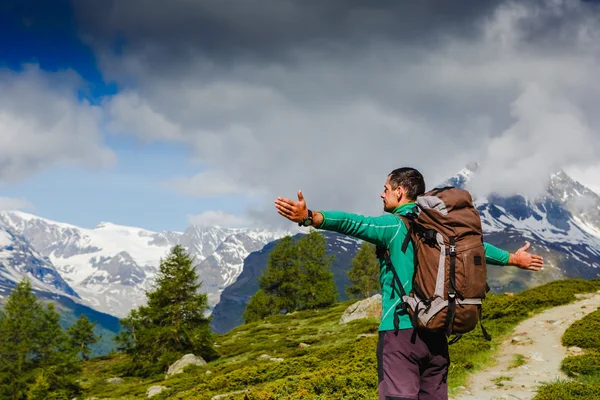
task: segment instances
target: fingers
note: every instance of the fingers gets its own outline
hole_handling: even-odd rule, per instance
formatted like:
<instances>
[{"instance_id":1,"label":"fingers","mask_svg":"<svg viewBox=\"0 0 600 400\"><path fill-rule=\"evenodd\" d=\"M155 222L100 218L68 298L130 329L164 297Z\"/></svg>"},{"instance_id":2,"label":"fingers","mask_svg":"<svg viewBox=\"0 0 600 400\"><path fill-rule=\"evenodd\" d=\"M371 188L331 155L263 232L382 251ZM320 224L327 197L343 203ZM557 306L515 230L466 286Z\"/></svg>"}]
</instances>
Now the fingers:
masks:
<instances>
[{"instance_id":1,"label":"fingers","mask_svg":"<svg viewBox=\"0 0 600 400\"><path fill-rule=\"evenodd\" d=\"M301 190L299 190L297 196L298 196L298 200L299 202L303 202L304 200L304 198Z\"/></svg>"},{"instance_id":2,"label":"fingers","mask_svg":"<svg viewBox=\"0 0 600 400\"><path fill-rule=\"evenodd\" d=\"M543 262L542 260L538 260L534 259L530 261L529 265L542 267L543 266Z\"/></svg>"},{"instance_id":3,"label":"fingers","mask_svg":"<svg viewBox=\"0 0 600 400\"><path fill-rule=\"evenodd\" d=\"M292 205L283 201L277 200L275 202L276 208L285 210L290 211L290 212L294 210L294 205Z\"/></svg>"},{"instance_id":4,"label":"fingers","mask_svg":"<svg viewBox=\"0 0 600 400\"><path fill-rule=\"evenodd\" d=\"M517 251L520 252L524 252L528 250L530 246L530 243L529 242L525 242L527 243Z\"/></svg>"},{"instance_id":5,"label":"fingers","mask_svg":"<svg viewBox=\"0 0 600 400\"><path fill-rule=\"evenodd\" d=\"M538 271L542 269L544 269L540 266L535 266L531 265L524 268L524 269L532 271Z\"/></svg>"},{"instance_id":6,"label":"fingers","mask_svg":"<svg viewBox=\"0 0 600 400\"><path fill-rule=\"evenodd\" d=\"M288 219L290 219L290 216L286 213L278 209L277 211L278 213L279 214Z\"/></svg>"},{"instance_id":7,"label":"fingers","mask_svg":"<svg viewBox=\"0 0 600 400\"><path fill-rule=\"evenodd\" d=\"M299 203L293 200L282 197L278 197L276 201L276 202L280 202L285 203L289 205L294 206L298 204Z\"/></svg>"}]
</instances>

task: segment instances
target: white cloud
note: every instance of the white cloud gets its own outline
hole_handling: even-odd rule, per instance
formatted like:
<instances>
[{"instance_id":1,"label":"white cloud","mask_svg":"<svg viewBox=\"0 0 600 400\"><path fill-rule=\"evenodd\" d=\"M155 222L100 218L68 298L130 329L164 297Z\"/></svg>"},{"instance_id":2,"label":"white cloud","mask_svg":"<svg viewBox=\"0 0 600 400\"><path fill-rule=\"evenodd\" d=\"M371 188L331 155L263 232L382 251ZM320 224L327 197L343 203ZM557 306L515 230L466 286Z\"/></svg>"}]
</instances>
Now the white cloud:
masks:
<instances>
[{"instance_id":1,"label":"white cloud","mask_svg":"<svg viewBox=\"0 0 600 400\"><path fill-rule=\"evenodd\" d=\"M4 197L0 197L0 211L10 211L28 209L34 209L34 206L28 201L24 199Z\"/></svg>"},{"instance_id":2,"label":"white cloud","mask_svg":"<svg viewBox=\"0 0 600 400\"><path fill-rule=\"evenodd\" d=\"M270 201L277 195L293 196L301 188L312 208L337 208L366 213L380 212L379 192L387 173L396 167L410 165L421 169L431 187L474 160L482 166L481 191L536 192L553 170L563 167L585 168L598 164L600 116L594 108L600 99L597 69L600 59L600 14L586 11L591 5L581 2L556 0L544 2L503 2L464 23L438 25L439 15L418 14L426 24L412 23L413 31L390 23L386 13L372 10L364 19L354 10L343 14L345 22L330 29L318 21L305 40L284 30L276 37L267 28L277 30L280 26L261 27L211 3L224 25L223 48L211 48L202 27L195 29L181 22L187 14L163 9L165 18L158 22L153 17L162 14L156 3L131 26L125 16L136 7L115 4L109 27L126 30L132 45L118 57L96 46L106 72L119 81L133 76L138 83L106 104L117 130L151 140L175 140L186 144L206 171L194 178L178 181L180 188L196 195L247 193L258 187L266 193L264 207L269 217L278 218ZM289 7L279 11L282 16L302 3L286 2ZM251 54L242 53L238 43L247 44ZM359 41L348 26L356 26L361 35ZM275 38L275 46L270 49L264 37ZM457 20L469 16L458 7ZM146 29L136 37L136 22ZM304 9L297 17L312 20ZM378 20L387 30L378 31ZM406 15L394 9L400 19Z\"/></svg>"},{"instance_id":3,"label":"white cloud","mask_svg":"<svg viewBox=\"0 0 600 400\"><path fill-rule=\"evenodd\" d=\"M231 227L229 228L244 227L251 225L248 219L218 210L209 210L197 215L188 215L188 221L194 225L213 227L211 226Z\"/></svg>"},{"instance_id":4,"label":"white cloud","mask_svg":"<svg viewBox=\"0 0 600 400\"><path fill-rule=\"evenodd\" d=\"M22 72L0 71L0 149L0 181L15 181L54 165L79 165L89 167L100 167L112 164L115 160L115 154L104 144L100 128L102 108L78 101L76 91L78 79L76 75L68 72L56 73L45 73L36 66L26 66Z\"/></svg>"},{"instance_id":5,"label":"white cloud","mask_svg":"<svg viewBox=\"0 0 600 400\"><path fill-rule=\"evenodd\" d=\"M260 195L260 188L248 188L237 183L225 174L213 171L209 171L196 174L191 177L176 177L165 183L165 187L173 188L178 192L184 195L204 197L231 195L240 194L248 197Z\"/></svg>"}]
</instances>

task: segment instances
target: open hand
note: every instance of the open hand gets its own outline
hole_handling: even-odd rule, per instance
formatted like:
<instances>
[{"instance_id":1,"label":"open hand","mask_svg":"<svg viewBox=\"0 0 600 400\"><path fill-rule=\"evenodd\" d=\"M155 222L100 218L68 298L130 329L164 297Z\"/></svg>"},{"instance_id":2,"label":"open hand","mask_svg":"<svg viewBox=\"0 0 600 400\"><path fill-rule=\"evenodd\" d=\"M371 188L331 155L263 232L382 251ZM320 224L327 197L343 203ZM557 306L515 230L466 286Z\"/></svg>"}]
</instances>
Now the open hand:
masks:
<instances>
[{"instance_id":1,"label":"open hand","mask_svg":"<svg viewBox=\"0 0 600 400\"><path fill-rule=\"evenodd\" d=\"M277 209L278 213L291 221L298 223L308 216L308 210L301 190L299 190L297 195L298 197L298 201L291 200L283 197L278 197L275 201L275 206Z\"/></svg>"},{"instance_id":2,"label":"open hand","mask_svg":"<svg viewBox=\"0 0 600 400\"><path fill-rule=\"evenodd\" d=\"M525 270L538 271L543 268L543 259L541 256L533 254L527 252L530 246L530 243L527 243L522 247L515 253L510 255L509 264Z\"/></svg>"}]
</instances>

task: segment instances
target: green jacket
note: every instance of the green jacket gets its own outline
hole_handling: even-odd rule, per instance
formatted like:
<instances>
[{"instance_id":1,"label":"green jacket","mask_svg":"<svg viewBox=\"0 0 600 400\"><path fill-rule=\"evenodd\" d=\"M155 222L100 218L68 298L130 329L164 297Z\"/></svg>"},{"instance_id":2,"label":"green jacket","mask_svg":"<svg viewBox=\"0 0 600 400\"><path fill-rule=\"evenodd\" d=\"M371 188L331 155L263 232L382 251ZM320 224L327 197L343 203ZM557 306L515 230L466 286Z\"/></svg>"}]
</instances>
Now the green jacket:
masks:
<instances>
[{"instance_id":1,"label":"green jacket","mask_svg":"<svg viewBox=\"0 0 600 400\"><path fill-rule=\"evenodd\" d=\"M407 294L412 290L412 280L414 272L414 250L411 242L405 253L401 251L401 246L407 233L407 228L400 218L393 215L404 215L412 210L414 203L408 203L397 207L392 214L385 214L377 217L370 217L339 211L319 211L324 215L324 220L318 229L332 231L354 237L379 246L386 246L390 251L390 257ZM398 296L391 297L392 274L381 262L380 273L380 280L382 292L382 314L379 331L394 330L393 318L395 306L400 300ZM509 259L509 253L484 242L487 264L506 265ZM399 329L407 329L412 328L412 324L407 313L400 315Z\"/></svg>"}]
</instances>

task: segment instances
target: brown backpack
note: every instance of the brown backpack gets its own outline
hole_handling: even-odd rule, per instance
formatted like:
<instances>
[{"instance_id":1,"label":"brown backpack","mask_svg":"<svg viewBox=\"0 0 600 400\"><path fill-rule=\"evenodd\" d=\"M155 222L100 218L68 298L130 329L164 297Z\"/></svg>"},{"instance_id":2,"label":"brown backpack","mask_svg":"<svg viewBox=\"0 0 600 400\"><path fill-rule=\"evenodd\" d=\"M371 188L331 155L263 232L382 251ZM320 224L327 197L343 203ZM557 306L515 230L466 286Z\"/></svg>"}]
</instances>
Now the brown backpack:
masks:
<instances>
[{"instance_id":1,"label":"brown backpack","mask_svg":"<svg viewBox=\"0 0 600 400\"><path fill-rule=\"evenodd\" d=\"M395 292L404 300L396 307L395 326L398 330L398 314L405 310L410 316L414 328L433 331L444 331L447 336L457 335L450 343L454 343L464 334L474 329L481 318L481 305L489 288L486 283L487 271L480 216L473 204L471 195L468 191L452 187L445 187L432 190L417 198L413 212L401 217L407 225L408 233L402 245L402 252L406 251L409 241L413 243L415 258L415 270L411 292L407 296L390 259L388 250L379 248L378 257L383 258L393 273L392 294ZM482 333L487 340L492 339L481 324Z\"/></svg>"}]
</instances>

